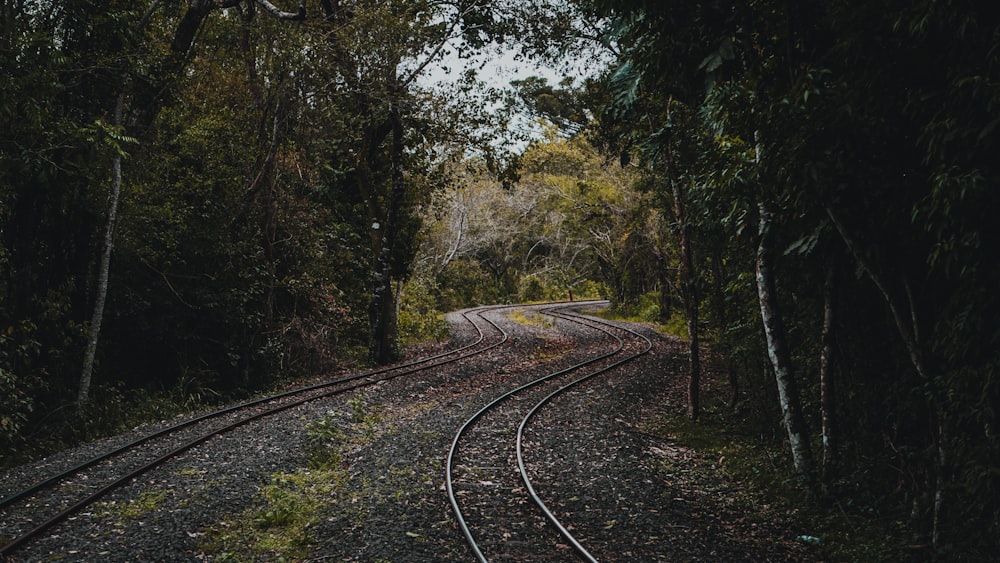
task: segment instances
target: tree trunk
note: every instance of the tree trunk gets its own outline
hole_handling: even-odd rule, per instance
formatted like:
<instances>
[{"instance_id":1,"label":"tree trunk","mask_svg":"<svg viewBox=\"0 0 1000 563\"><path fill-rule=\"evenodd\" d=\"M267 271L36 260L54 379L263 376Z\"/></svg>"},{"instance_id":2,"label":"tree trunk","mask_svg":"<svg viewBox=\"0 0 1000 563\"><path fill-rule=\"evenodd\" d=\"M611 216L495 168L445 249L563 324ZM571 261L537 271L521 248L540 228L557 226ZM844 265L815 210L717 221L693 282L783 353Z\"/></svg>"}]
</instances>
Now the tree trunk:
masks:
<instances>
[{"instance_id":1,"label":"tree trunk","mask_svg":"<svg viewBox=\"0 0 1000 563\"><path fill-rule=\"evenodd\" d=\"M725 275L722 250L716 247L712 253L714 314L713 325L719 327L729 327L729 317L725 294ZM725 362L730 393L727 407L731 410L735 410L739 397L740 391L736 365L733 356L730 352L726 338L719 338L715 343L713 351L715 356Z\"/></svg>"},{"instance_id":2,"label":"tree trunk","mask_svg":"<svg viewBox=\"0 0 1000 563\"><path fill-rule=\"evenodd\" d=\"M88 402L94 364L100 333L109 282L110 263L114 242L114 236L122 182L122 156L121 149L117 147L112 162L112 174L108 206L108 215L98 276L97 294L90 325L90 332L81 373L76 404L78 410L82 410ZM122 126L125 96L122 92L117 97L113 120L113 124L117 127Z\"/></svg>"},{"instance_id":3,"label":"tree trunk","mask_svg":"<svg viewBox=\"0 0 1000 563\"><path fill-rule=\"evenodd\" d=\"M663 324L669 323L672 313L672 287L670 279L668 275L668 262L664 253L657 253L656 260L657 258L658 277L660 293L658 302L659 306L659 321Z\"/></svg>"},{"instance_id":4,"label":"tree trunk","mask_svg":"<svg viewBox=\"0 0 1000 563\"><path fill-rule=\"evenodd\" d=\"M838 457L837 446L838 439L835 406L835 387L832 374L833 342L833 330L835 322L836 302L836 288L837 267L834 261L828 268L824 288L824 312L821 337L821 352L819 364L820 393L821 397L822 439L823 451L821 480L824 491L828 491L830 486L837 476Z\"/></svg>"},{"instance_id":5,"label":"tree trunk","mask_svg":"<svg viewBox=\"0 0 1000 563\"><path fill-rule=\"evenodd\" d=\"M759 235L756 264L756 280L761 314L766 340L768 357L774 372L781 407L795 470L811 489L813 468L809 442L801 407L798 389L794 376L782 320L778 310L773 263L774 244L772 228L772 213L765 203L759 203Z\"/></svg>"},{"instance_id":6,"label":"tree trunk","mask_svg":"<svg viewBox=\"0 0 1000 563\"><path fill-rule=\"evenodd\" d=\"M936 406L937 422L937 450L934 499L932 518L932 531L931 540L935 553L939 553L946 544L947 537L944 535L946 522L946 510L947 506L946 487L951 478L950 461L948 446L950 439L949 422L945 408L939 404Z\"/></svg>"},{"instance_id":7,"label":"tree trunk","mask_svg":"<svg viewBox=\"0 0 1000 563\"><path fill-rule=\"evenodd\" d=\"M697 420L700 415L700 353L699 330L699 297L693 270L693 255L684 204L684 194L679 182L669 179L674 200L674 210L678 227L681 258L679 273L679 285L682 289L682 295L687 319L689 367L688 396L688 417L692 420Z\"/></svg>"},{"instance_id":8,"label":"tree trunk","mask_svg":"<svg viewBox=\"0 0 1000 563\"><path fill-rule=\"evenodd\" d=\"M122 154L118 149L112 160L112 175L108 206L108 216L99 268L96 298L89 329L90 333L81 371L76 406L79 411L88 403L94 365L108 289L110 268L122 181ZM191 47L198 28L212 9L211 3L206 0L192 0L187 11L176 29L171 47L175 54L167 58L171 61L161 75L164 80L170 80L174 70L182 66L183 58ZM141 132L145 131L154 120L159 108L157 102L163 93L158 89L152 89L141 94L151 96L140 104L131 128ZM117 128L124 125L125 92L120 92L116 100L113 123ZM155 1L140 20L140 29L144 27L160 4Z\"/></svg>"},{"instance_id":9,"label":"tree trunk","mask_svg":"<svg viewBox=\"0 0 1000 563\"><path fill-rule=\"evenodd\" d=\"M398 99L393 101L390 110L392 138L390 159L391 163L391 188L385 224L382 228L382 240L373 278L373 292L369 311L370 329L370 359L377 364L385 364L394 361L398 355L395 307L392 289L392 257L395 247L405 190L403 170L403 156L404 148L402 120Z\"/></svg>"},{"instance_id":10,"label":"tree trunk","mask_svg":"<svg viewBox=\"0 0 1000 563\"><path fill-rule=\"evenodd\" d=\"M383 210L382 198L375 185L372 163L376 160L381 143L394 128L393 119L390 115L390 119L377 125L368 125L362 133L361 146L356 159L356 172L358 189L365 201L368 213L372 262L372 274L371 297L369 304L369 359L376 364L389 363L394 355L390 352L393 348L387 338L390 330L385 321L392 316L386 313L386 306L391 311L392 292L389 268L391 264L390 238L395 238L389 233L391 221L390 217L393 197L391 190L388 205L390 210ZM375 119L366 102L361 102L369 117ZM395 171L392 181L395 186Z\"/></svg>"},{"instance_id":11,"label":"tree trunk","mask_svg":"<svg viewBox=\"0 0 1000 563\"><path fill-rule=\"evenodd\" d=\"M440 276L455 257L461 247L465 231L466 217L466 212L464 208L459 211L460 214L456 237L454 243L450 248L439 267L437 269L437 275Z\"/></svg>"},{"instance_id":12,"label":"tree trunk","mask_svg":"<svg viewBox=\"0 0 1000 563\"><path fill-rule=\"evenodd\" d=\"M920 377L926 381L928 379L923 358L923 351L919 342L919 332L912 300L908 295L907 303L910 314L905 315L896 293L891 291L883 278L873 266L865 257L837 213L832 208L826 207L827 213L848 249L859 265L879 291L888 306L899 333L909 354L911 363ZM903 286L909 287L904 278Z\"/></svg>"},{"instance_id":13,"label":"tree trunk","mask_svg":"<svg viewBox=\"0 0 1000 563\"><path fill-rule=\"evenodd\" d=\"M673 140L668 141L666 153L667 178L672 194L681 254L678 274L683 303L687 319L689 350L688 417L692 420L697 420L700 415L700 374L699 311L699 299L697 283L695 278L693 252L690 237L690 230L685 211L685 194L680 182L675 176ZM672 102L672 98L668 103L668 119Z\"/></svg>"},{"instance_id":14,"label":"tree trunk","mask_svg":"<svg viewBox=\"0 0 1000 563\"><path fill-rule=\"evenodd\" d=\"M936 460L934 470L932 517L933 524L930 540L936 552L942 547L942 532L946 504L945 487L951 476L950 466L951 462L948 450L948 413L942 399L934 399L944 394L936 388L927 368L918 317L911 289L905 273L901 274L901 282L890 286L883 274L866 256L840 216L832 207L826 207L827 213L853 258L879 291L887 306L908 353L910 362L920 379L931 387L934 398L930 399L937 418L937 424L935 428ZM913 510L911 514L911 525L918 534L924 536L920 523L924 518L925 504L922 493L914 493Z\"/></svg>"}]
</instances>

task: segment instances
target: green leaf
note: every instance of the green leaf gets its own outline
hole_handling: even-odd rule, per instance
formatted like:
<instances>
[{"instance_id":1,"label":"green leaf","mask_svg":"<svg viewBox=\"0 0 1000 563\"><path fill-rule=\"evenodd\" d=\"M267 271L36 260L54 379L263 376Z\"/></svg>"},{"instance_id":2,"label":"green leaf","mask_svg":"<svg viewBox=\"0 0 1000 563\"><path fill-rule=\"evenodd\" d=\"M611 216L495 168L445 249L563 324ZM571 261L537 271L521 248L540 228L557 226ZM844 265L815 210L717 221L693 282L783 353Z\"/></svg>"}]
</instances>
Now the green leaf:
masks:
<instances>
[{"instance_id":1,"label":"green leaf","mask_svg":"<svg viewBox=\"0 0 1000 563\"><path fill-rule=\"evenodd\" d=\"M796 254L805 255L810 254L817 244L820 238L821 228L817 228L811 232L804 235L789 245L784 252L784 255Z\"/></svg>"},{"instance_id":2,"label":"green leaf","mask_svg":"<svg viewBox=\"0 0 1000 563\"><path fill-rule=\"evenodd\" d=\"M723 64L723 56L718 52L713 52L701 62L698 68L700 69L704 69L706 73L711 73L718 69Z\"/></svg>"}]
</instances>

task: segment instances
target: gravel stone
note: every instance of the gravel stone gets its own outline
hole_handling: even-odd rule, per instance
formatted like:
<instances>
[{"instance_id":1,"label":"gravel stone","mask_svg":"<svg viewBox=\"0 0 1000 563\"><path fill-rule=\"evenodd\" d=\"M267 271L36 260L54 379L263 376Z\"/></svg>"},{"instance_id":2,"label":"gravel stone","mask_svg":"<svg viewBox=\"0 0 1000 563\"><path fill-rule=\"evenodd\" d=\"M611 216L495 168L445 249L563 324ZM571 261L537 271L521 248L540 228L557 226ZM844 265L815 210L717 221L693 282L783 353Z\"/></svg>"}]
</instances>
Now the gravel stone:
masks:
<instances>
[{"instance_id":1,"label":"gravel stone","mask_svg":"<svg viewBox=\"0 0 1000 563\"><path fill-rule=\"evenodd\" d=\"M511 333L509 343L471 359L369 386L364 391L317 400L216 437L141 477L60 525L51 535L35 540L15 554L15 561L197 561L219 559L220 553L206 552L206 541L222 524L263 506L260 492L278 472L292 473L308 466L307 425L330 420L351 437L340 454L347 481L324 509L322 519L312 527L308 561L471 561L472 553L458 527L444 488L444 463L456 430L484 405L501 394L542 375L570 366L600 350L609 351L616 343L606 335L565 320L522 325L497 310L486 315ZM786 523L766 520L759 509L736 500L742 488L723 475L685 469L707 464L697 453L641 431L641 420L684 408L684 358L681 343L640 325L629 325L654 341L653 352L582 385L550 402L527 427L525 457L535 489L557 516L599 561L766 561L810 560ZM481 520L476 530L488 530L489 556L495 561L564 561L576 559L561 537L551 532L525 494L519 478L492 467L458 467L460 505ZM0 489L5 495L83 459L180 420L149 425L0 474ZM513 466L513 430L489 425L475 437L483 441L463 447L493 455L499 468ZM475 339L473 329L456 313L449 316L454 335L450 343L408 351L410 357L422 357ZM10 536L40 510L28 505L0 515L0 535ZM349 417L360 399L377 420L364 430ZM262 554L247 550L234 554L238 560L280 560L282 553ZM99 470L80 480L98 480ZM65 494L80 484L64 485Z\"/></svg>"}]
</instances>

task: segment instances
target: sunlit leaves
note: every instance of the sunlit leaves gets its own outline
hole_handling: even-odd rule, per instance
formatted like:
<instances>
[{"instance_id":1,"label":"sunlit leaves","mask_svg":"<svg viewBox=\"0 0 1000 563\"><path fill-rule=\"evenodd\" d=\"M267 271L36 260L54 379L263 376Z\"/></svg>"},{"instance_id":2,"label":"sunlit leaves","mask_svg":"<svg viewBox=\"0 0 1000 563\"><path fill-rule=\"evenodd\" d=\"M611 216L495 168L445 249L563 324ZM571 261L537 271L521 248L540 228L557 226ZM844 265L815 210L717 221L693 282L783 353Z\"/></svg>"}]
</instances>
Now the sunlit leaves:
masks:
<instances>
[{"instance_id":1,"label":"sunlit leaves","mask_svg":"<svg viewBox=\"0 0 1000 563\"><path fill-rule=\"evenodd\" d=\"M545 141L533 143L519 159L519 179L507 187L474 166L457 176L458 183L437 202L435 220L428 219L427 243L421 261L434 262L439 279L462 279L478 287L484 274L492 275L495 281L486 285L501 288L500 299L533 299L564 298L569 289L577 288L577 295L596 282L618 287L625 264L633 258L626 250L642 237L630 237L643 196L636 191L634 173L609 162L581 137L566 139L557 135L554 127L550 127ZM473 303L457 302L462 307Z\"/></svg>"}]
</instances>

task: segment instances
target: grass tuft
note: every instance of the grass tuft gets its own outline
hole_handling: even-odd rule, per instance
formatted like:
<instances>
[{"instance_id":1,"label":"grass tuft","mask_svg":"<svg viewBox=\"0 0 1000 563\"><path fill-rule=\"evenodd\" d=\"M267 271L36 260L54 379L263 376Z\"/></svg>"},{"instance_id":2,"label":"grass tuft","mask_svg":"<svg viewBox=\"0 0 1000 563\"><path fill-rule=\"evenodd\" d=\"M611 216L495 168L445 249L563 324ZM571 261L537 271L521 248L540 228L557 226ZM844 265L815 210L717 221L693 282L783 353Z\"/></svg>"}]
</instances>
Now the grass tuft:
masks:
<instances>
[{"instance_id":1,"label":"grass tuft","mask_svg":"<svg viewBox=\"0 0 1000 563\"><path fill-rule=\"evenodd\" d=\"M531 326L538 326L544 328L550 328L555 325L555 320L551 317L534 311L522 309L517 309L507 313L507 317L511 320L520 324Z\"/></svg>"}]
</instances>

